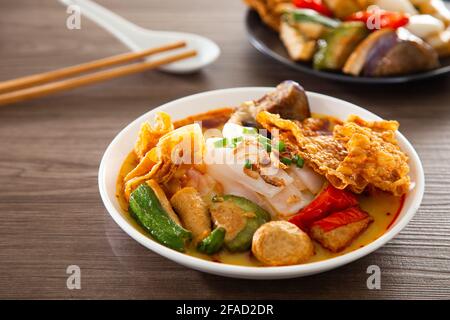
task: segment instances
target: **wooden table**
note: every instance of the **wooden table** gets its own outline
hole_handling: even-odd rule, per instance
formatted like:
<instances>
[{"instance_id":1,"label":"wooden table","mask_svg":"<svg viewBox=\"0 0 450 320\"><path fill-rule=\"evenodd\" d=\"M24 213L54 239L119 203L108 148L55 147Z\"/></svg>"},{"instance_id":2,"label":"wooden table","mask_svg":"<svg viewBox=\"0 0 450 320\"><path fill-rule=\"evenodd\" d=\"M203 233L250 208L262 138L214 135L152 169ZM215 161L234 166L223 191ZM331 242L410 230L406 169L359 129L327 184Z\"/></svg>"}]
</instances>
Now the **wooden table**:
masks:
<instances>
[{"instance_id":1,"label":"wooden table","mask_svg":"<svg viewBox=\"0 0 450 320\"><path fill-rule=\"evenodd\" d=\"M146 28L186 31L202 34L216 41L222 47L222 55L215 64L194 75L178 76L156 72L131 76L33 101L0 108L0 298L178 298L189 299L224 298L275 299L321 298L364 299L381 298L450 298L450 77L408 85L384 87L357 86L330 82L295 72L266 58L254 50L247 41L243 23L245 8L240 1L214 1L202 0L184 1L104 0L99 2ZM305 278L267 282L230 279L205 274L185 268L151 252L127 236L111 219L100 200L97 183L97 171L102 154L113 137L133 119L160 104L190 94L220 88L244 86L273 86L285 79L296 79L309 90L335 96L363 106L385 118L398 119L401 123L401 130L414 145L421 157L426 174L426 194L420 209L412 221L397 237L375 253L331 272ZM67 15L64 8L56 1L17 1L0 1L0 81L79 63L126 51L125 47L89 20L82 19L82 30L68 30L65 25ZM382 272L382 290L369 290L366 285L368 265L377 264ZM78 265L81 269L81 290L67 290L67 265Z\"/></svg>"}]
</instances>

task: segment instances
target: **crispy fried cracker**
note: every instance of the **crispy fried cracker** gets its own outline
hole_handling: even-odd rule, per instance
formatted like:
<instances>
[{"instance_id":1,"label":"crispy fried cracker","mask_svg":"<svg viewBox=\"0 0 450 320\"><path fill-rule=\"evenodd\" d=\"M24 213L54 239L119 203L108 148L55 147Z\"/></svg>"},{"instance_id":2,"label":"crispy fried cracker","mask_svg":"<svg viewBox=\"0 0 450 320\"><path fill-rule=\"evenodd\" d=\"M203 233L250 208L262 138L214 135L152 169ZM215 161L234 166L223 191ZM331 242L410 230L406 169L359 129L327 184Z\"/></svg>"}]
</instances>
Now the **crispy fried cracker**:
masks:
<instances>
[{"instance_id":1,"label":"crispy fried cracker","mask_svg":"<svg viewBox=\"0 0 450 320\"><path fill-rule=\"evenodd\" d=\"M134 150L139 160L142 160L148 151L155 147L161 137L174 129L170 116L166 113L162 112L157 112L154 119L153 124L146 122L142 124L139 134L138 139L135 145Z\"/></svg>"},{"instance_id":2,"label":"crispy fried cracker","mask_svg":"<svg viewBox=\"0 0 450 320\"><path fill-rule=\"evenodd\" d=\"M169 132L160 138L155 148L148 152L141 162L125 179L126 180L124 193L127 199L128 199L132 191L143 182L152 179L159 183L163 183L169 181L178 168L183 164L191 164L193 165L201 163L204 149L204 143L202 131L198 124L190 124ZM140 167L144 161L149 164L149 170L145 171L146 163Z\"/></svg>"},{"instance_id":3,"label":"crispy fried cracker","mask_svg":"<svg viewBox=\"0 0 450 320\"><path fill-rule=\"evenodd\" d=\"M409 168L407 162L408 158L400 149L395 138L395 131L398 127L398 123L394 121L387 121L367 122L356 116L352 116L342 125L335 126L333 135L306 135L303 129L293 121L282 119L277 115L266 112L260 112L257 117L258 123L271 132L279 130L280 139L296 147L298 154L304 158L307 164L318 173L325 176L330 183L337 188L342 189L348 187L356 193L360 193L370 184L378 188L392 193L396 195L402 195L408 191L410 181L408 176Z\"/></svg>"}]
</instances>

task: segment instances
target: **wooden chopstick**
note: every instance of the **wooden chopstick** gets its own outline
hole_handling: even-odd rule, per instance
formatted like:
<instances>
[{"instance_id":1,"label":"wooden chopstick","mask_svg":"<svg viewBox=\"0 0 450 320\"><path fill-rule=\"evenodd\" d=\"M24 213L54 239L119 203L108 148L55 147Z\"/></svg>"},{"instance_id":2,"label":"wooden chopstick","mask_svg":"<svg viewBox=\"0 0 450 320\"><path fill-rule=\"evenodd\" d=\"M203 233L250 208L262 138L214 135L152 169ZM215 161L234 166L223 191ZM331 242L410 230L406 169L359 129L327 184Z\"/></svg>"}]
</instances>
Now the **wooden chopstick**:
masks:
<instances>
[{"instance_id":1,"label":"wooden chopstick","mask_svg":"<svg viewBox=\"0 0 450 320\"><path fill-rule=\"evenodd\" d=\"M53 93L78 87L111 79L140 72L158 67L162 65L170 63L191 57L196 56L197 52L194 50L190 50L177 54L162 58L158 60L131 64L113 69L101 71L86 75L51 83L7 93L0 95L0 106L30 99L46 95Z\"/></svg>"},{"instance_id":2,"label":"wooden chopstick","mask_svg":"<svg viewBox=\"0 0 450 320\"><path fill-rule=\"evenodd\" d=\"M155 48L151 48L138 52L127 53L101 59L73 66L52 71L28 76L23 77L2 82L0 82L0 93L20 89L34 85L39 85L48 82L90 71L115 65L133 61L151 55L156 54L186 46L186 42L182 41L179 41L174 43Z\"/></svg>"}]
</instances>

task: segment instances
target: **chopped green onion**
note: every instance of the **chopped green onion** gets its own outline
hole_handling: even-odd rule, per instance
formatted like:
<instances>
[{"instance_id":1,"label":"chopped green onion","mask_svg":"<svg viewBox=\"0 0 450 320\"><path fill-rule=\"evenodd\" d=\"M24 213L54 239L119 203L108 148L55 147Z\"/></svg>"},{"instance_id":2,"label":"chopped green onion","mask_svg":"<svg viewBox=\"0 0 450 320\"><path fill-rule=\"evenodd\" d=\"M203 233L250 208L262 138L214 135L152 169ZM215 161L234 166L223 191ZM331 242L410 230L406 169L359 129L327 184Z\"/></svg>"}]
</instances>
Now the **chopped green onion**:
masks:
<instances>
[{"instance_id":1,"label":"chopped green onion","mask_svg":"<svg viewBox=\"0 0 450 320\"><path fill-rule=\"evenodd\" d=\"M283 141L279 140L275 146L275 149L279 151L279 152L283 152L285 149L285 143Z\"/></svg>"},{"instance_id":2,"label":"chopped green onion","mask_svg":"<svg viewBox=\"0 0 450 320\"><path fill-rule=\"evenodd\" d=\"M292 159L284 157L280 157L280 162L281 162L286 165L288 166L292 164Z\"/></svg>"},{"instance_id":3,"label":"chopped green onion","mask_svg":"<svg viewBox=\"0 0 450 320\"><path fill-rule=\"evenodd\" d=\"M243 130L243 134L254 135L258 133L256 128L252 127L244 127Z\"/></svg>"},{"instance_id":4,"label":"chopped green onion","mask_svg":"<svg viewBox=\"0 0 450 320\"><path fill-rule=\"evenodd\" d=\"M297 167L302 168L303 168L304 164L304 159L298 155L295 155L293 158L293 160L295 163Z\"/></svg>"},{"instance_id":5,"label":"chopped green onion","mask_svg":"<svg viewBox=\"0 0 450 320\"><path fill-rule=\"evenodd\" d=\"M271 152L271 140L266 137L265 137L261 135L258 136L258 141L264 146L267 152Z\"/></svg>"},{"instance_id":6,"label":"chopped green onion","mask_svg":"<svg viewBox=\"0 0 450 320\"><path fill-rule=\"evenodd\" d=\"M246 159L245 162L244 166L246 169L250 169L252 168L252 164L249 159Z\"/></svg>"},{"instance_id":7,"label":"chopped green onion","mask_svg":"<svg viewBox=\"0 0 450 320\"><path fill-rule=\"evenodd\" d=\"M232 139L232 144L237 144L237 143L242 141L243 139L243 137L241 136L233 138Z\"/></svg>"},{"instance_id":8,"label":"chopped green onion","mask_svg":"<svg viewBox=\"0 0 450 320\"><path fill-rule=\"evenodd\" d=\"M242 135L241 137L236 137L231 139L225 138L223 138L214 142L214 147L219 148L224 148L226 147L231 148L235 148L237 143L242 141L243 139Z\"/></svg>"},{"instance_id":9,"label":"chopped green onion","mask_svg":"<svg viewBox=\"0 0 450 320\"><path fill-rule=\"evenodd\" d=\"M228 142L229 141L225 138L218 140L214 142L214 147L219 148L223 148L227 146Z\"/></svg>"}]
</instances>

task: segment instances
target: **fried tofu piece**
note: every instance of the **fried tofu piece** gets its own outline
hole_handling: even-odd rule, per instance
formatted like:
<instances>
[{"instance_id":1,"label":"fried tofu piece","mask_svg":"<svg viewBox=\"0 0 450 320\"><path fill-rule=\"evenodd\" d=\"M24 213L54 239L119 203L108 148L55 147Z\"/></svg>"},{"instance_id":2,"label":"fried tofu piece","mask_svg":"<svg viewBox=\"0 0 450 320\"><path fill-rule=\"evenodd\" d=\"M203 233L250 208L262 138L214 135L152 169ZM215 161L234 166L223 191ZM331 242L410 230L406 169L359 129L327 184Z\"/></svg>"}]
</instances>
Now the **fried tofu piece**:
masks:
<instances>
[{"instance_id":1,"label":"fried tofu piece","mask_svg":"<svg viewBox=\"0 0 450 320\"><path fill-rule=\"evenodd\" d=\"M295 61L311 61L314 54L316 50L316 40L308 39L297 30L286 22L282 21L280 27L280 37L286 48L291 59Z\"/></svg>"},{"instance_id":2,"label":"fried tofu piece","mask_svg":"<svg viewBox=\"0 0 450 320\"><path fill-rule=\"evenodd\" d=\"M348 209L334 213L320 220L313 223L310 232L311 237L318 242L324 247L334 252L338 252L346 248L356 238L363 232L364 232L373 220L371 216L357 207L353 207Z\"/></svg>"}]
</instances>

